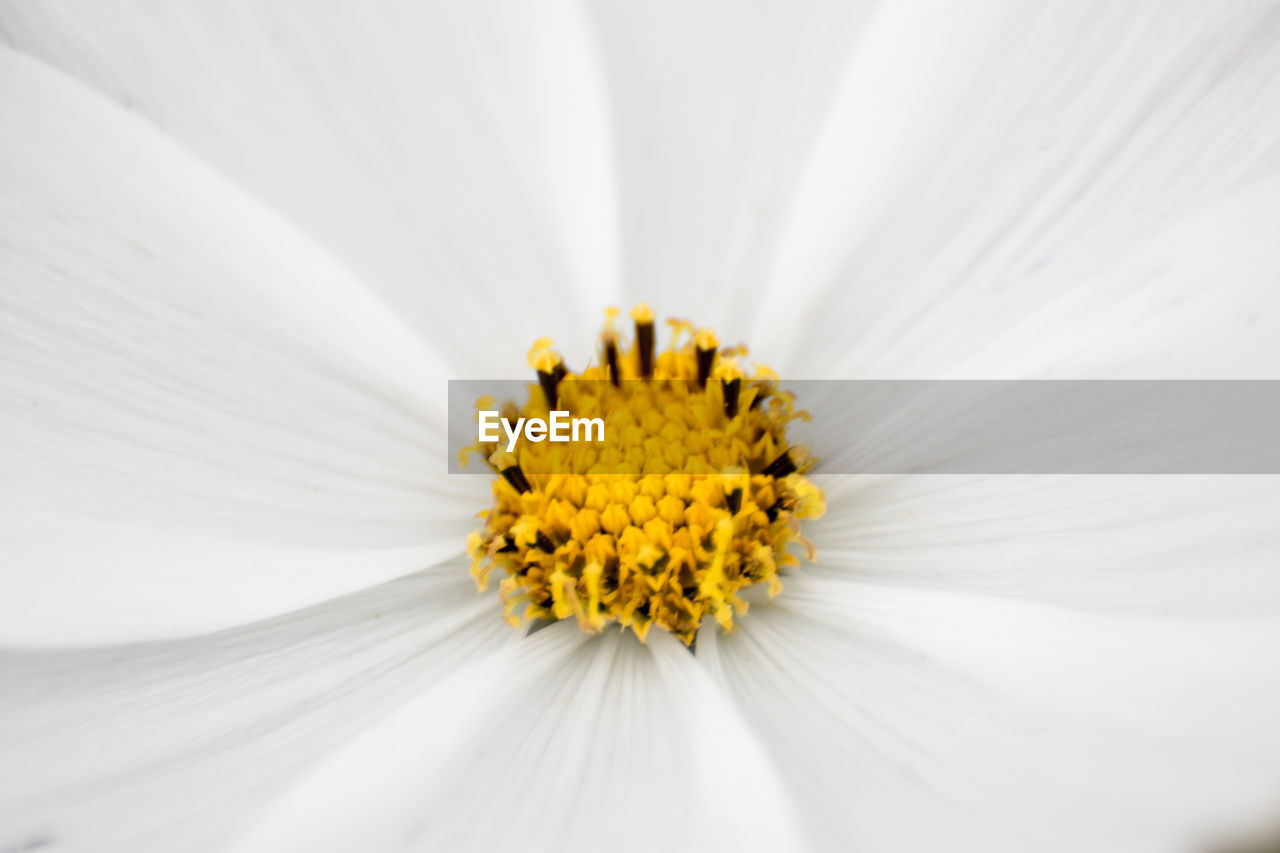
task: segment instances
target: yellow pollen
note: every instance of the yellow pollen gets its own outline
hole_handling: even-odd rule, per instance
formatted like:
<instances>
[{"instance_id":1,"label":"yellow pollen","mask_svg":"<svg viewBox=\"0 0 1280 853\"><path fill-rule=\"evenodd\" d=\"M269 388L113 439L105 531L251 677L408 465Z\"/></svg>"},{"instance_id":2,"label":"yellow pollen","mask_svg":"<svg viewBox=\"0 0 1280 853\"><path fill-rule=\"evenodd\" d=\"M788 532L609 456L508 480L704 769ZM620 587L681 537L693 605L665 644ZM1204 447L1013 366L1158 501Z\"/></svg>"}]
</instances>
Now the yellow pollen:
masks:
<instances>
[{"instance_id":1,"label":"yellow pollen","mask_svg":"<svg viewBox=\"0 0 1280 853\"><path fill-rule=\"evenodd\" d=\"M644 640L655 624L690 644L708 617L728 632L748 608L740 592L763 583L771 599L783 589L780 574L799 562L788 546L801 546L812 561L815 552L800 532L800 520L824 514L825 496L805 475L815 460L787 439L788 425L809 415L795 408L793 395L778 388L776 373L762 365L746 371L737 358L748 353L743 345L721 349L714 333L683 321L670 321L673 336L665 352L654 352L654 316L645 304L631 311L636 338L626 347L614 327L618 311L608 308L599 364L573 374L547 338L534 343L528 360L539 376L522 408L511 402L503 406L503 418L547 418L553 409L604 421L604 441L532 442L522 433L509 453L505 444L474 446L498 476L492 486L494 505L480 514L485 526L467 538L473 576L482 591L495 568L505 575L499 586L505 620L517 626L533 620L574 618L582 630L596 634L612 623ZM492 409L494 400L484 397L477 408Z\"/></svg>"}]
</instances>

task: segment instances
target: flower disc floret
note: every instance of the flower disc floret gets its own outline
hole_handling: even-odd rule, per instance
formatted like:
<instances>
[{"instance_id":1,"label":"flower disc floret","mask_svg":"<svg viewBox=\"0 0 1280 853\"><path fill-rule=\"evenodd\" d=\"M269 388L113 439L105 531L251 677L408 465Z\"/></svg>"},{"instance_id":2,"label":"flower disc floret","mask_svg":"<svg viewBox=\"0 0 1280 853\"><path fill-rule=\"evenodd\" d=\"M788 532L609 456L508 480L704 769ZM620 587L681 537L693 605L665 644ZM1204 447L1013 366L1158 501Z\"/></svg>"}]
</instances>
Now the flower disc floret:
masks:
<instances>
[{"instance_id":1,"label":"flower disc floret","mask_svg":"<svg viewBox=\"0 0 1280 853\"><path fill-rule=\"evenodd\" d=\"M610 309L597 364L574 374L544 338L530 350L529 363L539 376L522 407L510 401L501 410L505 420L550 419L552 410L604 421L604 441L535 442L520 434L511 450L505 443L478 444L467 450L481 453L495 473L492 508L481 513L485 525L468 539L473 575L482 591L496 568L504 575L499 586L506 621L517 626L532 620L575 619L583 630L595 633L614 623L644 639L656 624L690 645L708 615L727 632L749 607L740 593L762 583L771 598L783 589L779 574L799 562L788 546L799 543L811 560L815 552L801 534L800 520L822 515L825 496L805 475L815 462L804 449L788 443L787 426L807 417L767 367L741 368L746 347L721 348L713 332L673 319L668 349L655 353L654 317L646 305L634 309L635 339L625 347L614 328L617 311Z\"/></svg>"}]
</instances>

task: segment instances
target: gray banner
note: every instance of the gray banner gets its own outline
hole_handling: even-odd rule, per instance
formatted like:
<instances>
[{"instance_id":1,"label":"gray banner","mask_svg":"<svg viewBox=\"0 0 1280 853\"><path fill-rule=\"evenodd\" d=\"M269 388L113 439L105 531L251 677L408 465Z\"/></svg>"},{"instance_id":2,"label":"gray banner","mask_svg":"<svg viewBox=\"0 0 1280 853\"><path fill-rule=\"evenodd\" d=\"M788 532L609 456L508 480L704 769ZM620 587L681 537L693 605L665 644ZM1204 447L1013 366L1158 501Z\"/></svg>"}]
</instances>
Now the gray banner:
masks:
<instances>
[{"instance_id":1,"label":"gray banner","mask_svg":"<svg viewBox=\"0 0 1280 853\"><path fill-rule=\"evenodd\" d=\"M953 381L800 380L780 382L813 417L810 422L795 422L788 434L793 443L806 446L819 460L815 474L1280 474L1280 381L1077 381L1073 380ZM450 473L491 473L477 456L466 469L458 465L457 451L477 441L476 400L486 395L496 398L495 409L508 399L522 404L538 387L527 380L449 380Z\"/></svg>"}]
</instances>

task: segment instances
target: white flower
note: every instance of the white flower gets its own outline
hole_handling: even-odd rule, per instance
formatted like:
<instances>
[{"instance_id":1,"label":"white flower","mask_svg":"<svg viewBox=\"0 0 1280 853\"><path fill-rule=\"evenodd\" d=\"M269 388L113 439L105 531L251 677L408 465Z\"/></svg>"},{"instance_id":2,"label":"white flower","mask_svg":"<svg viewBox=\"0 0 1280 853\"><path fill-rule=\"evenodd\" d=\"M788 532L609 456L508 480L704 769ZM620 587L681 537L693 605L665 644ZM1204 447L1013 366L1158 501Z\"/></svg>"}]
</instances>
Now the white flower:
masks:
<instances>
[{"instance_id":1,"label":"white flower","mask_svg":"<svg viewBox=\"0 0 1280 853\"><path fill-rule=\"evenodd\" d=\"M117 3L16 1L0 5L0 344L0 850L401 849L1170 850L1263 825L1280 807L1280 486L1273 477L831 477L828 515L811 527L821 557L727 636L704 630L694 657L668 636L590 638L564 624L524 637L502 626L493 596L476 596L461 549L487 499L484 478L444 476L444 378L513 375L533 338L551 335L570 359L587 357L603 305L638 301L712 325L791 377L1274 378L1279 375L1280 9L1273 3L520 3Z\"/></svg>"}]
</instances>

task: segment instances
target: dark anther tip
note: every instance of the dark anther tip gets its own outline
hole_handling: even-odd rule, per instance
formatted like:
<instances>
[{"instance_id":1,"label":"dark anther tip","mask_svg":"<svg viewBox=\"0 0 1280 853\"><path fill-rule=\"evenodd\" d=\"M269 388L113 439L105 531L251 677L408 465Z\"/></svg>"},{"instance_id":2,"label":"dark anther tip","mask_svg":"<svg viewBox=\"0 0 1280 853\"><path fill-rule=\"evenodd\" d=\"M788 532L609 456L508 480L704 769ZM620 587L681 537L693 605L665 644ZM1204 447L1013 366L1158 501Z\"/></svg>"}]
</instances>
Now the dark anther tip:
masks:
<instances>
[{"instance_id":1,"label":"dark anther tip","mask_svg":"<svg viewBox=\"0 0 1280 853\"><path fill-rule=\"evenodd\" d=\"M605 357L611 382L614 387L620 387L621 376L619 354L616 338L610 337L605 342Z\"/></svg>"},{"instance_id":2,"label":"dark anther tip","mask_svg":"<svg viewBox=\"0 0 1280 853\"><path fill-rule=\"evenodd\" d=\"M736 515L741 508L743 496L743 490L740 488L735 488L726 495L726 501L731 513Z\"/></svg>"},{"instance_id":3,"label":"dark anther tip","mask_svg":"<svg viewBox=\"0 0 1280 853\"><path fill-rule=\"evenodd\" d=\"M655 329L652 321L643 322L637 320L636 325L637 347L641 377L647 379L651 378L653 373Z\"/></svg>"},{"instance_id":4,"label":"dark anther tip","mask_svg":"<svg viewBox=\"0 0 1280 853\"><path fill-rule=\"evenodd\" d=\"M766 514L770 522L776 521L784 506L782 499L777 499L770 507L766 509Z\"/></svg>"},{"instance_id":5,"label":"dark anther tip","mask_svg":"<svg viewBox=\"0 0 1280 853\"><path fill-rule=\"evenodd\" d=\"M798 469L791 458L789 449L781 454L764 469L762 473L767 476L778 478L784 477L796 472Z\"/></svg>"},{"instance_id":6,"label":"dark anther tip","mask_svg":"<svg viewBox=\"0 0 1280 853\"><path fill-rule=\"evenodd\" d=\"M517 465L512 465L502 470L501 474L519 493L527 493L531 491L531 487L521 468Z\"/></svg>"},{"instance_id":7,"label":"dark anther tip","mask_svg":"<svg viewBox=\"0 0 1280 853\"><path fill-rule=\"evenodd\" d=\"M738 411L741 387L741 378L733 378L723 383L724 408L727 416L731 419L737 416Z\"/></svg>"},{"instance_id":8,"label":"dark anther tip","mask_svg":"<svg viewBox=\"0 0 1280 853\"><path fill-rule=\"evenodd\" d=\"M540 384L547 402L549 410L555 410L558 400L558 385L567 372L562 362L556 364L552 371L537 371Z\"/></svg>"},{"instance_id":9,"label":"dark anther tip","mask_svg":"<svg viewBox=\"0 0 1280 853\"><path fill-rule=\"evenodd\" d=\"M697 368L697 377L699 388L705 388L716 356L716 348L710 348L706 349L700 348L696 348L695 353Z\"/></svg>"}]
</instances>

